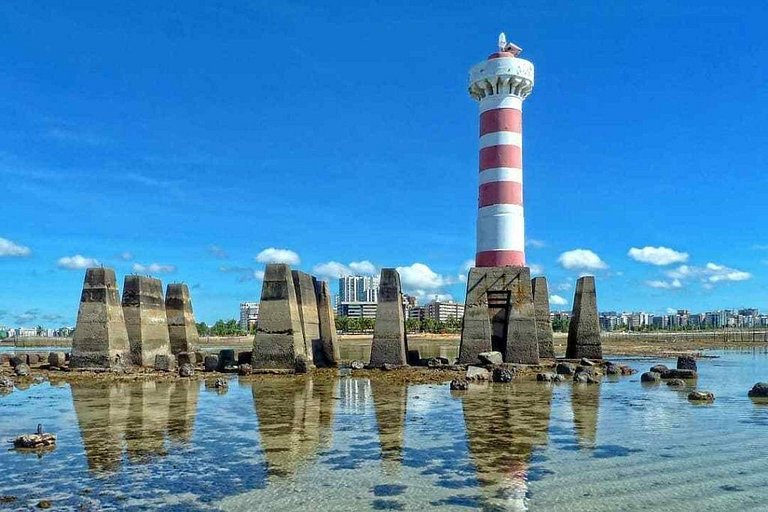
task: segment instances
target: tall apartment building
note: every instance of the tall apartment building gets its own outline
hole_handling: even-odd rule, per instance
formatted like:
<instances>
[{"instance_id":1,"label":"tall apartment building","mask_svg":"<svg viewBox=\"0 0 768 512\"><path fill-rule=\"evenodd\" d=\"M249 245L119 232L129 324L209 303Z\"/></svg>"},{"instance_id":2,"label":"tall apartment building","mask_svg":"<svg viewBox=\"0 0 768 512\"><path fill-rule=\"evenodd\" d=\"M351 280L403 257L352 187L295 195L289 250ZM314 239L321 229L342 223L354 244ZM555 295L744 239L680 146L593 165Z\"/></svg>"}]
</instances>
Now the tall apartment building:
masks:
<instances>
[{"instance_id":1,"label":"tall apartment building","mask_svg":"<svg viewBox=\"0 0 768 512\"><path fill-rule=\"evenodd\" d=\"M379 283L379 276L368 276L355 275L351 276L344 276L338 279L338 294L336 300L336 310L337 316L345 316L363 318L375 318L377 307Z\"/></svg>"},{"instance_id":2,"label":"tall apartment building","mask_svg":"<svg viewBox=\"0 0 768 512\"><path fill-rule=\"evenodd\" d=\"M253 302L242 302L240 305L240 319L239 324L241 329L246 332L249 332L251 327L255 326L258 321L259 309L259 303Z\"/></svg>"},{"instance_id":3,"label":"tall apartment building","mask_svg":"<svg viewBox=\"0 0 768 512\"><path fill-rule=\"evenodd\" d=\"M465 304L456 303L452 301L440 301L434 300L425 307L427 317L444 323L450 319L461 320L463 317Z\"/></svg>"}]
</instances>

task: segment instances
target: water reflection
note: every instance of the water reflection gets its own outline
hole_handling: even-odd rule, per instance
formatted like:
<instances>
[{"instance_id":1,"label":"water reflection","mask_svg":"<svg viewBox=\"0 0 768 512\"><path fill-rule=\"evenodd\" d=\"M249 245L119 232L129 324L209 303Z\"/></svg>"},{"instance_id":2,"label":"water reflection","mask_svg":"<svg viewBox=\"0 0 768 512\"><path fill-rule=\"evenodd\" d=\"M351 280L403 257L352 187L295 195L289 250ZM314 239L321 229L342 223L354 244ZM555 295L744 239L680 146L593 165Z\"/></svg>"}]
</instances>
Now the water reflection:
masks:
<instances>
[{"instance_id":1,"label":"water reflection","mask_svg":"<svg viewBox=\"0 0 768 512\"><path fill-rule=\"evenodd\" d=\"M580 384L574 383L571 392L571 404L573 413L574 429L579 445L584 448L594 448L596 443L600 395L600 384Z\"/></svg>"},{"instance_id":2,"label":"water reflection","mask_svg":"<svg viewBox=\"0 0 768 512\"><path fill-rule=\"evenodd\" d=\"M254 405L259 424L260 445L266 461L268 475L273 476L286 477L294 475L298 468L315 457L319 450L330 447L332 436L333 420L336 401L334 394L338 389L338 381L305 379L289 379L267 380L253 383L252 390Z\"/></svg>"},{"instance_id":3,"label":"water reflection","mask_svg":"<svg viewBox=\"0 0 768 512\"><path fill-rule=\"evenodd\" d=\"M473 385L463 399L463 412L470 457L474 463L486 508L505 510L527 510L526 498L529 466L534 450L547 444L552 398L551 386L531 383L517 383L509 385Z\"/></svg>"},{"instance_id":4,"label":"water reflection","mask_svg":"<svg viewBox=\"0 0 768 512\"><path fill-rule=\"evenodd\" d=\"M379 437L381 456L385 470L391 473L396 471L402 461L403 451L405 440L405 433L408 387L404 384L394 384L378 382L371 384L373 403Z\"/></svg>"}]
</instances>

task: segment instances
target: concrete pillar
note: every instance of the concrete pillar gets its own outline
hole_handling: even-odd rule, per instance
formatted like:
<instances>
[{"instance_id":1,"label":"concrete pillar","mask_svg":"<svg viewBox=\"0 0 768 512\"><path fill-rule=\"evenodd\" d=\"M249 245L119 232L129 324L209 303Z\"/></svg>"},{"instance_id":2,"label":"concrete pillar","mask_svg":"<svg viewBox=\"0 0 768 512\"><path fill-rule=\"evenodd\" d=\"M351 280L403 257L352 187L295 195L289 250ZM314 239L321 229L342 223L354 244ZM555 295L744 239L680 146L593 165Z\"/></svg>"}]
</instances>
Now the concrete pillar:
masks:
<instances>
[{"instance_id":1,"label":"concrete pillar","mask_svg":"<svg viewBox=\"0 0 768 512\"><path fill-rule=\"evenodd\" d=\"M318 315L319 319L322 360L315 358L315 365L334 366L338 365L340 361L339 344L335 322L330 290L327 282L323 281L319 281L315 279L314 281L317 300Z\"/></svg>"},{"instance_id":2,"label":"concrete pillar","mask_svg":"<svg viewBox=\"0 0 768 512\"><path fill-rule=\"evenodd\" d=\"M405 331L405 326L400 277L397 271L392 268L386 268L381 271L378 296L378 300L370 362L371 367L381 367L386 363L396 365L407 365L407 343Z\"/></svg>"},{"instance_id":3,"label":"concrete pillar","mask_svg":"<svg viewBox=\"0 0 768 512\"><path fill-rule=\"evenodd\" d=\"M304 272L293 270L291 273L295 291L302 330L304 339L306 354L309 363L313 363L315 356L320 350L320 329L316 296L313 276Z\"/></svg>"},{"instance_id":4,"label":"concrete pillar","mask_svg":"<svg viewBox=\"0 0 768 512\"><path fill-rule=\"evenodd\" d=\"M494 350L502 353L505 362L525 364L539 364L539 358L534 307L529 267L475 267L470 270L467 285L467 294L459 355L459 363L477 363L479 353Z\"/></svg>"},{"instance_id":5,"label":"concrete pillar","mask_svg":"<svg viewBox=\"0 0 768 512\"><path fill-rule=\"evenodd\" d=\"M594 276L586 276L578 279L574 296L573 308L568 333L566 358L573 359L587 358L594 359L602 359L602 353L598 312L597 309L595 280Z\"/></svg>"},{"instance_id":6,"label":"concrete pillar","mask_svg":"<svg viewBox=\"0 0 768 512\"><path fill-rule=\"evenodd\" d=\"M297 299L290 268L287 264L274 263L266 266L260 302L259 319L255 336L252 361L253 368L268 369L293 369L297 355L306 357L306 350Z\"/></svg>"},{"instance_id":7,"label":"concrete pillar","mask_svg":"<svg viewBox=\"0 0 768 512\"><path fill-rule=\"evenodd\" d=\"M145 276L130 275L125 277L122 302L122 307L124 316L134 364L154 368L156 355L171 355L168 325L161 280Z\"/></svg>"},{"instance_id":8,"label":"concrete pillar","mask_svg":"<svg viewBox=\"0 0 768 512\"><path fill-rule=\"evenodd\" d=\"M73 369L100 368L108 368L119 362L123 364L130 364L130 346L116 282L115 271L109 268L88 268L86 272L81 296L69 367Z\"/></svg>"},{"instance_id":9,"label":"concrete pillar","mask_svg":"<svg viewBox=\"0 0 768 512\"><path fill-rule=\"evenodd\" d=\"M536 332L540 358L555 358L553 339L553 334L550 316L549 298L547 281L545 277L537 277L532 279L531 283L536 319Z\"/></svg>"},{"instance_id":10,"label":"concrete pillar","mask_svg":"<svg viewBox=\"0 0 768 512\"><path fill-rule=\"evenodd\" d=\"M165 306L171 350L174 355L184 352L193 352L199 344L199 337L194 316L190 294L186 284L178 283L169 283L166 289Z\"/></svg>"}]
</instances>

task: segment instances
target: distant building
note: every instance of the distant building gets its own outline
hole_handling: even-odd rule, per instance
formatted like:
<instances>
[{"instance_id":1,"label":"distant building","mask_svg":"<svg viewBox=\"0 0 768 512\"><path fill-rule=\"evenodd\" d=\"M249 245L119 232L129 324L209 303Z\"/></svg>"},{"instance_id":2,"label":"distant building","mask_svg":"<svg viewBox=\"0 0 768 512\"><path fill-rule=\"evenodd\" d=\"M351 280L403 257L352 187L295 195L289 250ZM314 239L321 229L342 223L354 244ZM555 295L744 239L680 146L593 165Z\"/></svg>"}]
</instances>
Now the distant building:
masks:
<instances>
[{"instance_id":1,"label":"distant building","mask_svg":"<svg viewBox=\"0 0 768 512\"><path fill-rule=\"evenodd\" d=\"M354 275L352 276L346 276L339 278L338 299L338 303L351 302L369 302L376 303L378 300L379 276L368 276Z\"/></svg>"},{"instance_id":2,"label":"distant building","mask_svg":"<svg viewBox=\"0 0 768 512\"><path fill-rule=\"evenodd\" d=\"M339 302L337 306L337 316L340 316L356 318L371 318L375 319L377 308L377 302Z\"/></svg>"},{"instance_id":3,"label":"distant building","mask_svg":"<svg viewBox=\"0 0 768 512\"><path fill-rule=\"evenodd\" d=\"M242 302L240 305L240 319L239 324L241 329L246 332L250 332L251 328L257 325L259 313L259 303L253 302Z\"/></svg>"},{"instance_id":4,"label":"distant building","mask_svg":"<svg viewBox=\"0 0 768 512\"><path fill-rule=\"evenodd\" d=\"M456 303L452 301L442 301L434 300L425 307L427 317L442 322L446 322L450 319L459 320L463 318L465 304Z\"/></svg>"}]
</instances>

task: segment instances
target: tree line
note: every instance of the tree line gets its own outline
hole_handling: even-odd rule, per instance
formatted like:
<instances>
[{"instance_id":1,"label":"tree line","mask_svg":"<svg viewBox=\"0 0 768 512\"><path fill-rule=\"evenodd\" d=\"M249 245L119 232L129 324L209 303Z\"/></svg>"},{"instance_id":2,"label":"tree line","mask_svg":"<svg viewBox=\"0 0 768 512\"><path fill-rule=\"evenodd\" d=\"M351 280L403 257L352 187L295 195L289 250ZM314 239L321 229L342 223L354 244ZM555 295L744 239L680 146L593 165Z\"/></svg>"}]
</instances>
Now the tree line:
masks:
<instances>
[{"instance_id":1,"label":"tree line","mask_svg":"<svg viewBox=\"0 0 768 512\"><path fill-rule=\"evenodd\" d=\"M196 323L197 331L200 336L242 336L248 334L242 330L237 320L233 319L226 320L220 319L215 322L212 326L208 326L205 322L200 322Z\"/></svg>"},{"instance_id":2,"label":"tree line","mask_svg":"<svg viewBox=\"0 0 768 512\"><path fill-rule=\"evenodd\" d=\"M407 319L405 322L406 331L412 333L420 332L427 333L456 333L460 331L461 325L461 320L456 318L449 318L444 322L429 318L423 319ZM369 333L373 332L375 325L375 319L371 318L361 318L355 317L341 316L335 318L336 327L337 331L347 334L362 333Z\"/></svg>"}]
</instances>

